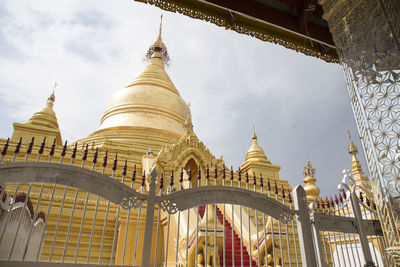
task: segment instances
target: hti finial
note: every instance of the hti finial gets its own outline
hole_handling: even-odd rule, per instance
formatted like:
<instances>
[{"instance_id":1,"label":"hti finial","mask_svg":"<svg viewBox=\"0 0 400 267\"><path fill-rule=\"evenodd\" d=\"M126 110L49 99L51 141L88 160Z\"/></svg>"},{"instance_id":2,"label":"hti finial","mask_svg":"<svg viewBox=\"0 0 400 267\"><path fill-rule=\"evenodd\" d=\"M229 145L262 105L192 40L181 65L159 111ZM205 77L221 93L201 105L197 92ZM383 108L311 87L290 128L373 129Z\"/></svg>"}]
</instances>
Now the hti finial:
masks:
<instances>
[{"instance_id":1,"label":"hti finial","mask_svg":"<svg viewBox=\"0 0 400 267\"><path fill-rule=\"evenodd\" d=\"M358 153L358 149L354 143L353 142L351 138L351 135L349 130L347 131L348 133L348 135L350 142L348 149L348 151L351 155L352 154Z\"/></svg>"},{"instance_id":2,"label":"hti finial","mask_svg":"<svg viewBox=\"0 0 400 267\"><path fill-rule=\"evenodd\" d=\"M160 17L160 21L159 32L159 37L161 37L162 31L162 22L163 16L161 13Z\"/></svg>"},{"instance_id":3,"label":"hti finial","mask_svg":"<svg viewBox=\"0 0 400 267\"><path fill-rule=\"evenodd\" d=\"M55 102L55 90L58 85L56 82L55 82L52 93L47 100L50 101Z\"/></svg>"},{"instance_id":4,"label":"hti finial","mask_svg":"<svg viewBox=\"0 0 400 267\"><path fill-rule=\"evenodd\" d=\"M255 132L255 126L253 123L253 133L252 138L253 140L257 140L257 136Z\"/></svg>"},{"instance_id":5,"label":"hti finial","mask_svg":"<svg viewBox=\"0 0 400 267\"><path fill-rule=\"evenodd\" d=\"M312 165L311 164L309 159L307 162L307 163L304 168L303 173L305 177L309 176L314 177L315 173L315 167L314 169Z\"/></svg>"},{"instance_id":6,"label":"hti finial","mask_svg":"<svg viewBox=\"0 0 400 267\"><path fill-rule=\"evenodd\" d=\"M168 65L169 60L169 56L167 50L167 48L163 42L162 39L161 34L162 36L162 18L163 16L161 15L159 31L158 37L156 41L150 46L146 54L146 60L148 61L152 58L154 53L158 51L161 55L162 60L164 63L164 64Z\"/></svg>"}]
</instances>

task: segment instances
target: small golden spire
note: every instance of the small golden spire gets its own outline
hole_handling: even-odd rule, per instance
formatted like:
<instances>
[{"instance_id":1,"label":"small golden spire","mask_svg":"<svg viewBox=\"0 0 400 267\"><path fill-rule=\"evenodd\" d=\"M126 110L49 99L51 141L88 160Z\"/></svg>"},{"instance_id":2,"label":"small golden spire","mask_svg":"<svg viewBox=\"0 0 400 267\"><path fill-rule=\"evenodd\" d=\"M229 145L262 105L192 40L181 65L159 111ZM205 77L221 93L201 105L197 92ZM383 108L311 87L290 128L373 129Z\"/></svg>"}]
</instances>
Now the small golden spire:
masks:
<instances>
[{"instance_id":1,"label":"small golden spire","mask_svg":"<svg viewBox=\"0 0 400 267\"><path fill-rule=\"evenodd\" d=\"M257 136L255 132L255 127L253 124L253 131L252 140L257 140Z\"/></svg>"},{"instance_id":2,"label":"small golden spire","mask_svg":"<svg viewBox=\"0 0 400 267\"><path fill-rule=\"evenodd\" d=\"M149 48L146 54L146 60L149 61L153 56L158 57L156 56L161 57L164 63L164 64L168 65L169 61L169 54L168 54L166 45L163 43L162 38L162 21L163 15L161 15L160 22L159 31L158 36L156 40Z\"/></svg>"},{"instance_id":3,"label":"small golden spire","mask_svg":"<svg viewBox=\"0 0 400 267\"><path fill-rule=\"evenodd\" d=\"M189 102L188 107L189 113L184 125L186 130L186 135L190 135L193 134L193 129L192 118L190 108L190 104Z\"/></svg>"},{"instance_id":4,"label":"small golden spire","mask_svg":"<svg viewBox=\"0 0 400 267\"><path fill-rule=\"evenodd\" d=\"M358 149L354 143L353 142L351 138L351 135L349 129L348 131L348 135L350 142L348 149L348 152L351 154L355 153L354 154L358 153Z\"/></svg>"},{"instance_id":5,"label":"small golden spire","mask_svg":"<svg viewBox=\"0 0 400 267\"><path fill-rule=\"evenodd\" d=\"M308 160L304 168L303 173L305 177L309 176L311 177L315 177L315 171L316 169L311 165L310 160Z\"/></svg>"},{"instance_id":6,"label":"small golden spire","mask_svg":"<svg viewBox=\"0 0 400 267\"><path fill-rule=\"evenodd\" d=\"M266 156L264 151L263 150L259 145L257 140L257 136L253 127L252 142L252 143L247 153L245 158L245 162L250 161L254 161L261 162L270 163Z\"/></svg>"},{"instance_id":7,"label":"small golden spire","mask_svg":"<svg viewBox=\"0 0 400 267\"><path fill-rule=\"evenodd\" d=\"M368 177L365 176L362 169L361 164L357 157L358 149L356 145L352 141L350 132L348 130L348 134L350 142L348 149L348 151L352 158L352 174L353 178L358 185L362 185L367 193L368 196L372 195L371 194L371 188Z\"/></svg>"},{"instance_id":8,"label":"small golden spire","mask_svg":"<svg viewBox=\"0 0 400 267\"><path fill-rule=\"evenodd\" d=\"M55 90L58 85L55 81L55 84L53 88L52 94L49 96L47 100L53 102L54 104L55 100Z\"/></svg>"},{"instance_id":9,"label":"small golden spire","mask_svg":"<svg viewBox=\"0 0 400 267\"><path fill-rule=\"evenodd\" d=\"M48 127L50 128L54 128L58 129L59 128L55 112L54 112L53 108L55 100L55 89L57 85L57 83L55 83L53 90L51 94L47 99L46 106L37 112L31 117L27 123L28 124L29 124Z\"/></svg>"},{"instance_id":10,"label":"small golden spire","mask_svg":"<svg viewBox=\"0 0 400 267\"><path fill-rule=\"evenodd\" d=\"M306 184L305 185L304 189L306 193L306 197L308 202L312 202L316 200L319 196L320 191L319 187L315 185L316 180L315 175L315 169L311 164L309 160L308 160L304 168L303 173L305 177L302 181Z\"/></svg>"}]
</instances>

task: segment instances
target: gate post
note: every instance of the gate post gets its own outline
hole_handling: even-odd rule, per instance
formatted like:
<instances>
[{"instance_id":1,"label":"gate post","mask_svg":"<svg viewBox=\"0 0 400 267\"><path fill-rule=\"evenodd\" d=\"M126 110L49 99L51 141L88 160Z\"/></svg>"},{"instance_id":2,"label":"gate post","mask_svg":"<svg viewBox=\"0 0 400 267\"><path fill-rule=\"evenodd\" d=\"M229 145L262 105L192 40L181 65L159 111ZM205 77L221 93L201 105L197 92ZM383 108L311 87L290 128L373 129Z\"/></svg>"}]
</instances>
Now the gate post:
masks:
<instances>
[{"instance_id":1,"label":"gate post","mask_svg":"<svg viewBox=\"0 0 400 267\"><path fill-rule=\"evenodd\" d=\"M312 267L317 266L315 255L315 250L313 242L313 238L311 230L311 225L309 213L307 203L306 196L304 188L300 184L292 191L294 200L294 206L296 210L297 214L296 216L299 241L301 254L302 264L303 266Z\"/></svg>"},{"instance_id":2,"label":"gate post","mask_svg":"<svg viewBox=\"0 0 400 267\"><path fill-rule=\"evenodd\" d=\"M354 190L350 193L350 197L354 215L356 219L357 223L357 227L359 232L359 238L363 253L365 262L365 267L375 267L375 265L372 259L371 251L370 250L367 236L363 228L363 220L360 207L360 203L358 198L356 195Z\"/></svg>"},{"instance_id":3,"label":"gate post","mask_svg":"<svg viewBox=\"0 0 400 267\"><path fill-rule=\"evenodd\" d=\"M157 173L155 167L151 173L151 175L147 203L146 217L145 228L143 248L142 259L142 267L150 267L151 248L152 244L152 236L154 216L156 191L156 183Z\"/></svg>"},{"instance_id":4,"label":"gate post","mask_svg":"<svg viewBox=\"0 0 400 267\"><path fill-rule=\"evenodd\" d=\"M319 231L318 222L316 222L314 214L316 213L312 212L310 216L312 231L313 234L316 253L315 256L316 254L318 264L320 267L327 266L328 266L329 262L326 264L324 263L323 254L321 243L321 237Z\"/></svg>"}]
</instances>

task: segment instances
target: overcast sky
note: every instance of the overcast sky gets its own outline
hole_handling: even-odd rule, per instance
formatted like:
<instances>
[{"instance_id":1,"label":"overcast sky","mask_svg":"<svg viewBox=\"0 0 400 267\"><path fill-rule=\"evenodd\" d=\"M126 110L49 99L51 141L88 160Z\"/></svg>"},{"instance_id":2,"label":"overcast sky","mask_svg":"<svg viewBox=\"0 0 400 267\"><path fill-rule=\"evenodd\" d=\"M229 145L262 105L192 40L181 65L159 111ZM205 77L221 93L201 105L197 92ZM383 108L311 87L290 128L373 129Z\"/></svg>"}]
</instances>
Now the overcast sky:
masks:
<instances>
[{"instance_id":1,"label":"overcast sky","mask_svg":"<svg viewBox=\"0 0 400 267\"><path fill-rule=\"evenodd\" d=\"M293 187L303 182L302 170L308 159L316 169L317 184L321 190L321 196L334 194L343 168L351 168L351 159L347 152L348 141L347 128L351 131L354 141L361 149L340 65L325 62L290 50L221 28L206 22L167 12L152 6L127 0L121 1L80 0L58 1L30 1L2 0L0 6L0 137L12 136L12 122L26 122L34 112L43 107L56 80L57 84L55 109L63 138L72 141L86 136L98 128L101 116L111 95L121 89L144 69L145 64L143 60L147 49L157 37L160 13L164 14L163 39L168 48L172 63L166 70L185 101L190 101L195 132L217 157L223 156L226 163L237 168L243 161L251 142L252 129L255 124L259 143L272 163L281 166L280 177L289 181Z\"/></svg>"}]
</instances>

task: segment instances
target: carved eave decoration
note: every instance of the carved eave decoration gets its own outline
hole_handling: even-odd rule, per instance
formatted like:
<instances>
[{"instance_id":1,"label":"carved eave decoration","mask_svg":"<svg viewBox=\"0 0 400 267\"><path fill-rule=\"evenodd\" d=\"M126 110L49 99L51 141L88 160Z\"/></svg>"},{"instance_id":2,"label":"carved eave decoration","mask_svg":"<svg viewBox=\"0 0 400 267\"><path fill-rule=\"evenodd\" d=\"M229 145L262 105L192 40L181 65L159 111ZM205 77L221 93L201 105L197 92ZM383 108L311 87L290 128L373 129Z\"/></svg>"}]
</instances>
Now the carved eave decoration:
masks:
<instances>
[{"instance_id":1,"label":"carved eave decoration","mask_svg":"<svg viewBox=\"0 0 400 267\"><path fill-rule=\"evenodd\" d=\"M228 6L237 4L238 1L188 1L166 0L135 0L137 1L156 6L164 10L185 15L192 18L209 22L221 27L232 30L238 33L248 35L264 41L274 43L303 54L321 59L327 62L338 63L338 56L331 37L328 38L330 42L325 42L323 46L319 46L319 41L314 38L319 36L307 36L307 32L302 35L297 34L290 30L285 30L284 28L275 26L270 23L266 23L259 19L233 11L228 8L222 8L211 2L218 2ZM244 3L246 7L250 3ZM317 32L321 32L320 28Z\"/></svg>"},{"instance_id":2,"label":"carved eave decoration","mask_svg":"<svg viewBox=\"0 0 400 267\"><path fill-rule=\"evenodd\" d=\"M188 160L193 159L200 168L203 173L205 166L209 165L211 168L215 166L222 167L224 163L223 159L217 159L209 150L198 138L192 131L188 131L188 133L180 139L177 143L170 145L162 147L156 158L155 163L155 167L158 173L167 173L169 174L172 170L176 172L181 170L180 169Z\"/></svg>"}]
</instances>

